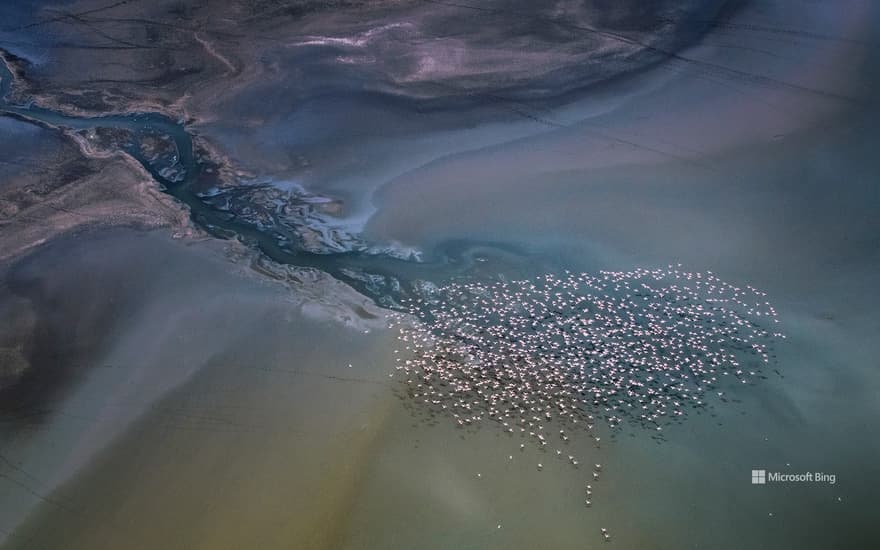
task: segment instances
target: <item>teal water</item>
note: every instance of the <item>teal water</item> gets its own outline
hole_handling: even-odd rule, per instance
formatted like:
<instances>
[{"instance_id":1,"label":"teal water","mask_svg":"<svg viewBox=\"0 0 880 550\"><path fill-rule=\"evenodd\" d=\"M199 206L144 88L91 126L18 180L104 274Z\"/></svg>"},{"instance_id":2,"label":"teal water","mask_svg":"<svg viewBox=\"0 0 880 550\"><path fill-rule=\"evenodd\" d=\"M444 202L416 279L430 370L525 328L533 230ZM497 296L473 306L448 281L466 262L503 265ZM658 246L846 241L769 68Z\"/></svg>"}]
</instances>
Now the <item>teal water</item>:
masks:
<instances>
[{"instance_id":1,"label":"teal water","mask_svg":"<svg viewBox=\"0 0 880 550\"><path fill-rule=\"evenodd\" d=\"M392 305L402 297L418 294L417 280L445 280L473 271L485 271L487 267L477 262L493 257L498 263L496 269L510 269L511 261L521 264L509 274L533 274L540 271L524 266L522 260L528 254L511 243L453 241L435 249L433 262L406 261L382 254L367 254L356 251L315 253L290 245L286 237L273 227L261 227L239 218L222 208L217 208L203 199L212 197L212 181L215 176L208 171L209 163L200 159L194 150L193 139L185 124L157 113L139 113L90 117L75 116L31 105L11 105L6 99L13 78L6 63L0 63L0 113L37 124L77 131L101 129L123 130L130 133L119 145L120 149L134 158L142 165L163 190L187 206L195 223L217 238L237 239L258 250L274 261L299 267L314 267L331 274L386 305ZM141 148L141 139L158 135L172 139L175 152L169 162L157 162L144 154ZM177 169L181 176L171 180L163 171L170 167Z\"/></svg>"},{"instance_id":2,"label":"teal water","mask_svg":"<svg viewBox=\"0 0 880 550\"><path fill-rule=\"evenodd\" d=\"M366 334L285 304L285 293L224 279L203 287L222 267L212 261L191 267L172 284L179 292L162 301L162 286L153 289L120 347L103 351L123 368L96 372L70 403L60 403L61 421L9 444L41 456L95 427L79 408L94 401L106 384L132 380L159 388L173 357L145 353L156 348L191 354L187 380L156 394L134 392L134 396L155 406L139 410L111 400L133 422L57 490L48 485L35 496L16 489L15 496L35 510L9 548L219 548L248 546L338 548L576 548L604 546L599 529L608 527L618 548L872 548L880 538L873 523L880 451L875 437L880 391L876 279L878 262L876 165L878 106L873 96L841 91L854 102L805 101L802 93L776 95L772 87L670 68L677 78L588 123L549 128L493 146L445 155L387 182L374 197L377 212L365 229L370 240L396 240L427 252L422 263L358 252L322 254L290 249L270 231L230 216L208 200L211 182L193 149L192 128L153 113L81 119L26 106L4 105L5 112L30 121L75 129L110 128L130 131L129 152L173 195L191 208L194 221L217 236L242 240L278 262L321 268L376 299L402 297L420 281L442 282L459 277L488 281L564 270L628 269L677 262L767 291L789 339L778 350L777 369L759 383L713 401L713 408L669 429L663 442L628 429L598 446L572 441L585 463L601 462L605 469L591 509L583 507L583 487L591 477L532 450L524 451L494 431L463 432L440 417L421 421L425 411L395 397L393 335L375 326ZM875 25L865 39L837 40L828 28L806 42L820 50L844 47L832 63L852 69L862 90L871 90L877 74ZM777 31L761 44L792 71L783 77L808 87L833 87L837 74L821 56L798 58L791 32ZM90 242L150 258L172 257L171 266L189 266L179 243L144 243L124 234L113 244L89 237L70 249L89 259ZM155 132L172 138L185 178L176 181L139 150L138 139ZM749 473L754 469L833 472L836 484L751 486ZM64 273L73 260L51 263L51 254L37 273ZM36 475L57 475L56 465L22 460ZM722 33L716 40L724 55L745 50ZM108 254L95 261L105 267L132 261L131 256ZM197 345L176 339L194 326ZM174 330L153 336L168 318ZM147 260L143 271L168 269ZM115 418L112 406L97 418ZM227 304L223 296L247 297Z\"/></svg>"}]
</instances>

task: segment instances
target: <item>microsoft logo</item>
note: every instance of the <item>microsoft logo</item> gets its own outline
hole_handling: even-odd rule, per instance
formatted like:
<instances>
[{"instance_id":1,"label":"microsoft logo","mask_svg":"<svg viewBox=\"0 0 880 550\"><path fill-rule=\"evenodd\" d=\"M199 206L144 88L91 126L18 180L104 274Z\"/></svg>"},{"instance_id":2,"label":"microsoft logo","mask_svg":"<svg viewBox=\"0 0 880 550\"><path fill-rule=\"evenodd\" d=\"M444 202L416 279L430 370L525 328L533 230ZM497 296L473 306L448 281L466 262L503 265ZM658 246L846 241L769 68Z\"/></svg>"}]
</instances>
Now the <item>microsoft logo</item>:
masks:
<instances>
[{"instance_id":1,"label":"microsoft logo","mask_svg":"<svg viewBox=\"0 0 880 550\"><path fill-rule=\"evenodd\" d=\"M774 483L781 482L816 482L827 483L833 485L836 483L837 475L823 472L812 472L794 473L773 471L769 472L763 469L753 469L751 472L751 484L756 485L762 485L770 482Z\"/></svg>"}]
</instances>

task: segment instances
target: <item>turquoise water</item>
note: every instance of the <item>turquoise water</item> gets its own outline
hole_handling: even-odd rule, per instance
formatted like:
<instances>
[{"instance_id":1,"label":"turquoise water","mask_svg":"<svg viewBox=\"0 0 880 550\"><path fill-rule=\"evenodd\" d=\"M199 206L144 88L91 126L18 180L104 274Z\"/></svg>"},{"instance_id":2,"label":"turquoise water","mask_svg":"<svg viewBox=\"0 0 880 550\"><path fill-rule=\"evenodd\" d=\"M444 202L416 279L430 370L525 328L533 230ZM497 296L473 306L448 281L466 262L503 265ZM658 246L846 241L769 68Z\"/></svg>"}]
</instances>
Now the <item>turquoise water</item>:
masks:
<instances>
[{"instance_id":1,"label":"turquoise water","mask_svg":"<svg viewBox=\"0 0 880 550\"><path fill-rule=\"evenodd\" d=\"M590 509L582 503L591 468L573 470L565 460L519 444L497 429L463 430L403 395L393 366L405 351L380 316L367 323L350 304L334 316L312 303L291 303L298 292L228 273L237 270L206 244L187 245L153 234L88 235L47 249L15 274L36 288L56 289L46 302L82 295L97 310L117 308L121 297L137 296L127 321L83 361L96 367L51 406L45 422L3 432L3 451L15 468L6 467L5 529L8 548L233 548L237 547L392 548L576 548L604 546L600 528L612 532L611 548L871 548L880 540L873 522L880 447L875 437L880 391L876 275L879 263L876 172L880 110L870 91L877 78L876 24L864 35L845 41L846 25L797 34L799 15L748 50L727 32L769 25L748 18L714 35L713 62L782 66L765 81L663 66L618 108L588 110L581 105L539 110L552 124L529 121L480 127L484 133L468 142L447 118L442 140L414 123L406 131L428 136L403 145L384 138L376 121L407 108L371 107L370 161L395 164L400 149L424 156L361 197L375 208L363 235L368 242L399 242L423 252L423 263L359 251L323 254L294 247L278 227L259 226L220 207L206 163L193 148L194 133L220 131L210 125L195 128L152 113L87 118L73 117L32 106L3 105L2 111L28 121L82 131L111 128L128 132L117 145L135 157L168 192L191 208L194 222L218 237L240 240L275 261L322 269L384 305L453 279L487 282L552 273L665 266L674 262L768 292L788 339L776 349L776 362L763 380L711 400L711 407L668 429L661 441L632 426L596 441L574 437L565 450L604 467ZM753 486L751 470L834 473L837 483ZM83 285L90 271L114 273L109 281L137 280L136 288L105 296L102 287ZM169 136L176 153L158 160L141 151L144 136ZM358 164L310 192L357 189ZM290 144L289 117L266 125L273 150ZM313 112L359 110L365 104L328 98ZM845 102L810 91L853 84L830 95L853 99ZM314 145L331 164L339 149ZM79 326L73 314L57 321L59 327ZM770 81L795 83L781 93ZM8 92L9 74L3 71L0 91ZM334 143L333 124L320 137ZM447 147L460 139L468 148Z\"/></svg>"},{"instance_id":2,"label":"turquoise water","mask_svg":"<svg viewBox=\"0 0 880 550\"><path fill-rule=\"evenodd\" d=\"M475 256L483 260L488 256L496 256L502 269L511 259L527 255L514 245L506 243L451 241L436 249L433 262L410 262L381 254L366 254L356 251L326 251L315 253L296 246L277 226L262 226L239 218L224 208L218 208L209 202L216 194L212 182L215 176L205 169L211 167L210 162L197 158L190 133L184 124L157 113L142 113L89 117L74 116L31 105L17 105L6 102L12 76L6 64L0 64L1 97L0 112L38 124L78 131L102 129L124 130L129 133L117 146L140 162L162 189L187 206L195 223L216 237L237 239L257 249L274 261L299 267L314 267L331 274L380 301L389 305L415 291L414 284L419 280L442 280L477 269L485 271L487 267L476 265ZM156 160L147 157L141 148L141 140L157 135L172 139L174 149L170 158ZM537 273L532 269L515 267L513 273ZM163 171L171 167L178 176L172 180Z\"/></svg>"}]
</instances>

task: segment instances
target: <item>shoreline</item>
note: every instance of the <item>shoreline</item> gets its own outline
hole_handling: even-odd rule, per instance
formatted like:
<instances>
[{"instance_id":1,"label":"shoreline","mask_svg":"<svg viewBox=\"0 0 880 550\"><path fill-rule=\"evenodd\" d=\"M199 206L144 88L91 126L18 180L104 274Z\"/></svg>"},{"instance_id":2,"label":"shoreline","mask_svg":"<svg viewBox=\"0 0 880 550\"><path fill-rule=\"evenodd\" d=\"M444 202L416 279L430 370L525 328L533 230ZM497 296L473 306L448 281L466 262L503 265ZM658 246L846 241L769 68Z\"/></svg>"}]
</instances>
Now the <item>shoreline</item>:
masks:
<instances>
[{"instance_id":1,"label":"shoreline","mask_svg":"<svg viewBox=\"0 0 880 550\"><path fill-rule=\"evenodd\" d=\"M0 317L0 360L14 359L0 380L0 394L16 398L0 418L0 547L135 548L387 548L391 547L574 548L603 543L600 529L609 528L617 547L827 547L880 539L870 519L880 442L862 441L880 416L877 331L876 160L878 102L866 93L880 73L871 67L878 7L864 3L841 6L776 2L746 7L678 56L702 63L674 60L558 105L489 97L472 110L373 93L341 52L319 50L297 55L267 41L288 28L286 20L253 28L272 32L232 55L227 41L185 29L166 32L199 52L169 50L169 67L142 66L145 79L181 72L154 100L180 116L159 113L188 134L195 159L216 171L197 197L233 218L267 204L279 209L299 201L330 220L315 230L325 238L352 216L367 245L393 244L425 252L425 262L401 260L395 248L368 259L344 255L286 263L260 251L256 236L273 238L262 217L229 239L209 236L185 204L160 188L175 176L168 139L149 142L143 158L122 151L118 134L89 138L83 131L0 117L0 199ZM395 341L391 308L374 297L404 288L425 296L447 281L506 281L541 274L655 267L673 263L766 291L787 336L777 367L755 382L710 395L712 406L669 428L662 444L635 428L601 434L602 439L552 437L547 449L526 447L493 425L465 429L410 398L394 370L412 341ZM828 472L837 476L833 487L751 486L748 474L753 469ZM350 11L305 15L301 32L317 42L335 26L366 41ZM93 105L116 105L141 85L127 80ZM227 203L214 179L241 193L241 213ZM285 189L288 195L250 194L251 183ZM866 94L858 105L821 93L818 83L840 96ZM70 89L33 99L63 105ZM595 505L583 501L586 483L596 483ZM330 66L350 80L340 84L321 72ZM291 75L320 74L305 86ZM259 65L244 61L262 51Z\"/></svg>"}]
</instances>

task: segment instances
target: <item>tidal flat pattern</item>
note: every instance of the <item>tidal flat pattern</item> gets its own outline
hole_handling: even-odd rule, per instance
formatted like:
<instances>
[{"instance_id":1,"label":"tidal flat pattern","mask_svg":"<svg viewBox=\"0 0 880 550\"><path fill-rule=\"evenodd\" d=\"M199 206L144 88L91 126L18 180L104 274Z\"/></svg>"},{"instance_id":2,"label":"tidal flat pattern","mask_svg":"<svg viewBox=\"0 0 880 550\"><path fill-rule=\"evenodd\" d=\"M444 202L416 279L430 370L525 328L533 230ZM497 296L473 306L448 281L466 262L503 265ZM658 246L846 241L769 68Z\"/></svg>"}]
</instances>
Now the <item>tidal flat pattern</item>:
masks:
<instances>
[{"instance_id":1,"label":"tidal flat pattern","mask_svg":"<svg viewBox=\"0 0 880 550\"><path fill-rule=\"evenodd\" d=\"M880 2L767 0L322 2L291 0L11 0L0 4L0 401L0 549L21 549L447 549L880 548L873 487L880 486L880 443L873 437L880 411L877 268L880 263L877 172ZM752 470L833 473L836 484L750 483Z\"/></svg>"}]
</instances>

